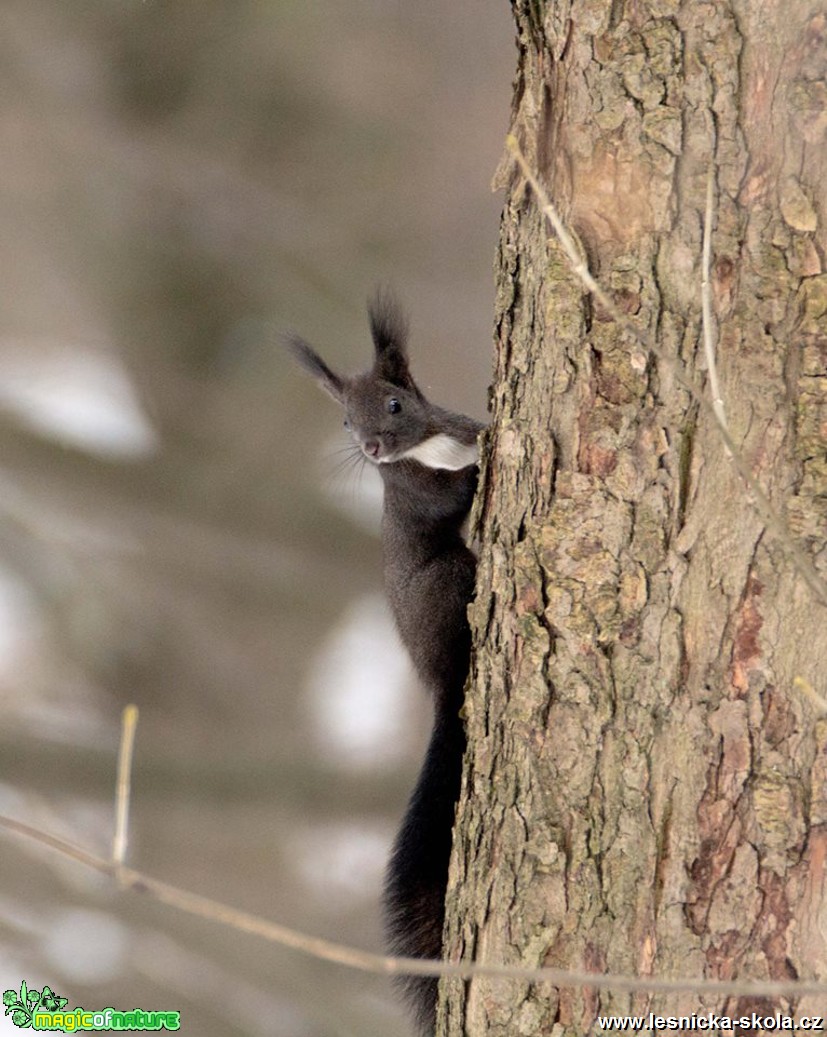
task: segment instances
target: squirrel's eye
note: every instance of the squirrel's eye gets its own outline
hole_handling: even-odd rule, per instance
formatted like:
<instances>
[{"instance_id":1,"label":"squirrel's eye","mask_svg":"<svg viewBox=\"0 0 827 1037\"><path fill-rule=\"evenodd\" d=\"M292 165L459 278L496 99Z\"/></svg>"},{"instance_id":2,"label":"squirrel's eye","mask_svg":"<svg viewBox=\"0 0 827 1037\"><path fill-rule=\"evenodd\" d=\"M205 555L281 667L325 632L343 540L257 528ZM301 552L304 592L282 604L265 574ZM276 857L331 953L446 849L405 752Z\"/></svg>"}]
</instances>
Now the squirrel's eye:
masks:
<instances>
[{"instance_id":1,"label":"squirrel's eye","mask_svg":"<svg viewBox=\"0 0 827 1037\"><path fill-rule=\"evenodd\" d=\"M396 414L400 412L402 408L400 403L397 398L390 398L387 404L387 408L388 412L392 414Z\"/></svg>"},{"instance_id":2,"label":"squirrel's eye","mask_svg":"<svg viewBox=\"0 0 827 1037\"><path fill-rule=\"evenodd\" d=\"M351 427L351 424L348 418L343 419L343 425L345 429L349 431Z\"/></svg>"}]
</instances>

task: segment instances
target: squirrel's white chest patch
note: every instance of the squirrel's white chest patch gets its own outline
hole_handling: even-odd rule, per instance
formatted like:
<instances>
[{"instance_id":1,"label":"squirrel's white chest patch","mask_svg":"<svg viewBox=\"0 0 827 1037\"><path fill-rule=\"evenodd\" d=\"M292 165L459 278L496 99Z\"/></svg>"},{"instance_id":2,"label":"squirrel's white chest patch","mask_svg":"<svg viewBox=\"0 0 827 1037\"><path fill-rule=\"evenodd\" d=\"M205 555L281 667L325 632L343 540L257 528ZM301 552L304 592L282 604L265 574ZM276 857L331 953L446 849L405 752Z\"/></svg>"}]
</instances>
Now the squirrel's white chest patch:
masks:
<instances>
[{"instance_id":1,"label":"squirrel's white chest patch","mask_svg":"<svg viewBox=\"0 0 827 1037\"><path fill-rule=\"evenodd\" d=\"M415 460L427 467L434 469L458 470L478 463L478 449L476 443L468 445L444 433L440 433L424 440L415 446L397 455L387 458L388 462L406 459Z\"/></svg>"}]
</instances>

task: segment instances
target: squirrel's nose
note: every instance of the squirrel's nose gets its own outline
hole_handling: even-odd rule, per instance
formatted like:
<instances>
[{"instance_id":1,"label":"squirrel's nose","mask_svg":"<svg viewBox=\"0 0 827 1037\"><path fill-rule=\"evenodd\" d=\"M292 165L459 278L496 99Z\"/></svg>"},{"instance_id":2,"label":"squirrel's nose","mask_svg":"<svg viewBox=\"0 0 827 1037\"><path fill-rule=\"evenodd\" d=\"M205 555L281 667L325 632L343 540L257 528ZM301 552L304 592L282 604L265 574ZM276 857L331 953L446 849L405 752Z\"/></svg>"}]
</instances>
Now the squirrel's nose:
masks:
<instances>
[{"instance_id":1,"label":"squirrel's nose","mask_svg":"<svg viewBox=\"0 0 827 1037\"><path fill-rule=\"evenodd\" d=\"M380 442L375 439L369 439L363 445L363 451L368 455L374 458L378 457L380 450Z\"/></svg>"}]
</instances>

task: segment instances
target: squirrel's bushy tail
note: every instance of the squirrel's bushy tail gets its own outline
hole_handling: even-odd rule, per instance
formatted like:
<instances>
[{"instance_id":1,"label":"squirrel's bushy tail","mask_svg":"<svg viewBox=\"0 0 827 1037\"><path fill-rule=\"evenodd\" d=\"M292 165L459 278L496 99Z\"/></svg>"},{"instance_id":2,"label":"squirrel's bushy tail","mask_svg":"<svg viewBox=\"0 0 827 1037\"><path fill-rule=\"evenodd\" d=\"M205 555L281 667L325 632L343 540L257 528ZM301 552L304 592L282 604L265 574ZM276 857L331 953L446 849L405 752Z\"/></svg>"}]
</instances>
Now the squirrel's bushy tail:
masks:
<instances>
[{"instance_id":1,"label":"squirrel's bushy tail","mask_svg":"<svg viewBox=\"0 0 827 1037\"><path fill-rule=\"evenodd\" d=\"M465 739L462 723L458 714L437 716L423 765L389 861L385 894L386 927L390 950L396 956L441 959L445 898L456 802L459 794ZM434 1033L438 979L429 977L403 977L398 984L414 1012L422 1037Z\"/></svg>"}]
</instances>

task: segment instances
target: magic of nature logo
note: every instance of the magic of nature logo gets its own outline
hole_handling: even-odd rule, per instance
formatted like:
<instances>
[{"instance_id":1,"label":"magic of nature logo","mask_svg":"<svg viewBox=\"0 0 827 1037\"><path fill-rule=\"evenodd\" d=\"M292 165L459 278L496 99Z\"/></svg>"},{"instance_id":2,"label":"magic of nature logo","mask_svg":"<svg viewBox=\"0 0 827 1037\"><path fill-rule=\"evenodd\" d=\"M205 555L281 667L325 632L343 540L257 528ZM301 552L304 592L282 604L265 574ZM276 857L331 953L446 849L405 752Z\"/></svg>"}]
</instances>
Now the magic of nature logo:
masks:
<instances>
[{"instance_id":1,"label":"magic of nature logo","mask_svg":"<svg viewBox=\"0 0 827 1037\"><path fill-rule=\"evenodd\" d=\"M137 1008L127 1011L118 1011L111 1007L96 1011L88 1011L80 1007L66 1011L68 1000L45 985L41 990L30 987L23 979L19 991L10 988L3 992L3 1002L5 1013L16 1027L38 1030L70 1032L87 1030L112 1031L140 1031L178 1030L180 1026L180 1013L176 1011L148 1011Z\"/></svg>"}]
</instances>

